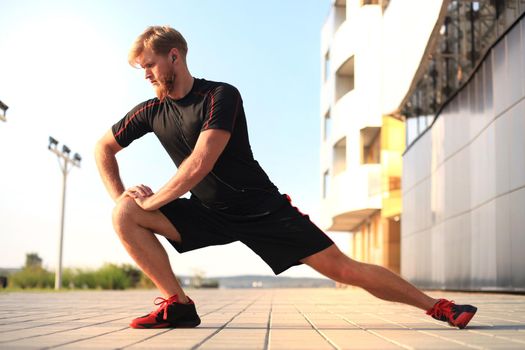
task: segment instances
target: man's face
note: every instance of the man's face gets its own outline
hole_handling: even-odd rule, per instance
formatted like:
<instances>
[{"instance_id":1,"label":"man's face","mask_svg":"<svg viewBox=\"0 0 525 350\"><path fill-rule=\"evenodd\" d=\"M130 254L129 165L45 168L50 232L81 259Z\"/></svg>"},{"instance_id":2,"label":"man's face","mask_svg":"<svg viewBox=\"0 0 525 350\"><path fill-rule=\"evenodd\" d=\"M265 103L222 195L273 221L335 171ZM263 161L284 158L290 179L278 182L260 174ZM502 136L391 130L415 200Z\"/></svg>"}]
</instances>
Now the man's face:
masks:
<instances>
[{"instance_id":1,"label":"man's face","mask_svg":"<svg viewBox=\"0 0 525 350\"><path fill-rule=\"evenodd\" d=\"M158 98L162 100L168 95L173 88L176 75L172 63L169 59L169 55L156 55L151 49L145 48L142 54L138 58L138 62L145 72L145 77L152 85Z\"/></svg>"}]
</instances>

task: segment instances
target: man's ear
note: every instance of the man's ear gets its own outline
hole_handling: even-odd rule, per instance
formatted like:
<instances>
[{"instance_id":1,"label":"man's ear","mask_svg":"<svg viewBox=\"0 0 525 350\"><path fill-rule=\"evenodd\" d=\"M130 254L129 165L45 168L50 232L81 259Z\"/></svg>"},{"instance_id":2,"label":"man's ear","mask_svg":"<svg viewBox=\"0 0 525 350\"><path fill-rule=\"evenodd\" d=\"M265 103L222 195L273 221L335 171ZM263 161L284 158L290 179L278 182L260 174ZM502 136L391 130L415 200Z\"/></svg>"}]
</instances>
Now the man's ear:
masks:
<instances>
[{"instance_id":1,"label":"man's ear","mask_svg":"<svg viewBox=\"0 0 525 350\"><path fill-rule=\"evenodd\" d=\"M174 63L180 55L179 54L178 50L176 48L172 48L169 52L170 60L171 58L172 63Z\"/></svg>"}]
</instances>

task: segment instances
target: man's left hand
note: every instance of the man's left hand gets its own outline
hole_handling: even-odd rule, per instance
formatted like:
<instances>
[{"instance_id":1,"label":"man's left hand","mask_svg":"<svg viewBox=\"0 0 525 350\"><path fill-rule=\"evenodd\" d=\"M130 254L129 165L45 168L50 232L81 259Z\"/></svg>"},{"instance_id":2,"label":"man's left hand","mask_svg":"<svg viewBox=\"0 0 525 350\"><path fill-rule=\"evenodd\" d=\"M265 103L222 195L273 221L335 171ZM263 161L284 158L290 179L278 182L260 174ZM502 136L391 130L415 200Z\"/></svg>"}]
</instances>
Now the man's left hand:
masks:
<instances>
[{"instance_id":1,"label":"man's left hand","mask_svg":"<svg viewBox=\"0 0 525 350\"><path fill-rule=\"evenodd\" d=\"M151 195L147 197L135 197L134 199L137 204L138 205L144 210L149 211L153 211L158 209L161 207L154 203L154 199L153 195Z\"/></svg>"}]
</instances>

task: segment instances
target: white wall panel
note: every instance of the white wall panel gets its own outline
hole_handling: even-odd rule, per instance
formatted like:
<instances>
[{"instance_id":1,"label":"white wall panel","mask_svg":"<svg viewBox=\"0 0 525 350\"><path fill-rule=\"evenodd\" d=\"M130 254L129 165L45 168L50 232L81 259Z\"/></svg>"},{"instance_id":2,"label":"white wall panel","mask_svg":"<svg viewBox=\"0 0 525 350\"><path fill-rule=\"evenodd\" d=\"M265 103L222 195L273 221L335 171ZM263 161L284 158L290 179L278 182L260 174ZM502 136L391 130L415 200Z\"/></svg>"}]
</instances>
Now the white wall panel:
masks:
<instances>
[{"instance_id":1,"label":"white wall panel","mask_svg":"<svg viewBox=\"0 0 525 350\"><path fill-rule=\"evenodd\" d=\"M432 278L432 282L430 285L434 284L440 287L445 286L446 278L447 274L445 269L444 260L446 258L446 254L441 254L438 252L445 252L449 250L448 243L445 239L444 230L444 223L438 223L431 228L432 264L432 269L431 274Z\"/></svg>"},{"instance_id":2,"label":"white wall panel","mask_svg":"<svg viewBox=\"0 0 525 350\"><path fill-rule=\"evenodd\" d=\"M403 190L402 257L403 275L418 285L434 288L512 290L525 290L525 130L525 20L522 19L492 50L468 84L442 111L432 128L410 147L404 155L403 178Z\"/></svg>"},{"instance_id":3,"label":"white wall panel","mask_svg":"<svg viewBox=\"0 0 525 350\"><path fill-rule=\"evenodd\" d=\"M512 282L513 286L525 286L525 258L524 254L525 240L525 188L510 193L510 229L511 251L511 260Z\"/></svg>"},{"instance_id":4,"label":"white wall panel","mask_svg":"<svg viewBox=\"0 0 525 350\"><path fill-rule=\"evenodd\" d=\"M496 269L497 267L496 276L496 285L501 288L505 288L512 285L512 273L511 264L512 260L508 257L511 257L511 243L510 220L510 195L497 197L495 203L496 216L495 225L497 230L496 235Z\"/></svg>"},{"instance_id":5,"label":"white wall panel","mask_svg":"<svg viewBox=\"0 0 525 350\"><path fill-rule=\"evenodd\" d=\"M493 147L495 148L495 187L496 195L506 194L510 189L510 175L511 171L510 162L510 155L511 151L510 146L511 140L510 134L511 136L511 112L506 112L494 121L495 139Z\"/></svg>"},{"instance_id":6,"label":"white wall panel","mask_svg":"<svg viewBox=\"0 0 525 350\"><path fill-rule=\"evenodd\" d=\"M492 51L493 77L494 106L494 111L497 117L505 108L510 106L510 91L508 90L510 85L508 79L508 71L506 66L507 62L506 47L506 40L501 40L494 48Z\"/></svg>"},{"instance_id":7,"label":"white wall panel","mask_svg":"<svg viewBox=\"0 0 525 350\"><path fill-rule=\"evenodd\" d=\"M520 26L518 26L509 33L506 39L507 44L506 49L507 63L506 67L509 86L508 84L507 89L509 101L508 102L509 106L520 100L524 95L523 86L523 82L525 79L525 75L524 71L525 61L523 54L522 45L523 41L521 37L521 33Z\"/></svg>"},{"instance_id":8,"label":"white wall panel","mask_svg":"<svg viewBox=\"0 0 525 350\"><path fill-rule=\"evenodd\" d=\"M525 129L525 101L523 98L518 105L510 111L511 115L511 133L509 138L510 140L510 188L511 190L525 186Z\"/></svg>"}]
</instances>

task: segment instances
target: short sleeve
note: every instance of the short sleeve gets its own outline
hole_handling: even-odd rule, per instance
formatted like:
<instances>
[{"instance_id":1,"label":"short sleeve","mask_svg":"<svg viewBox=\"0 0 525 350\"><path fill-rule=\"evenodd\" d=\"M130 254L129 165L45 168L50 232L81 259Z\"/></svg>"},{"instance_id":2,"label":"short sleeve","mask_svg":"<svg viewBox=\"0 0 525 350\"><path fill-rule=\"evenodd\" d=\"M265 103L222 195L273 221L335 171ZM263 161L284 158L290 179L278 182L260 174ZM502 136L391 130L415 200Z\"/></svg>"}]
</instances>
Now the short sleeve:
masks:
<instances>
[{"instance_id":1,"label":"short sleeve","mask_svg":"<svg viewBox=\"0 0 525 350\"><path fill-rule=\"evenodd\" d=\"M230 85L221 85L212 90L208 96L207 107L205 110L203 125L201 131L209 129L221 129L233 132L237 116L242 102L240 94L236 88Z\"/></svg>"},{"instance_id":2,"label":"short sleeve","mask_svg":"<svg viewBox=\"0 0 525 350\"><path fill-rule=\"evenodd\" d=\"M112 132L118 144L123 147L126 147L135 140L152 131L150 122L152 114L159 109L160 102L158 99L154 99L142 103L138 105L125 115L126 116L112 126Z\"/></svg>"}]
</instances>

